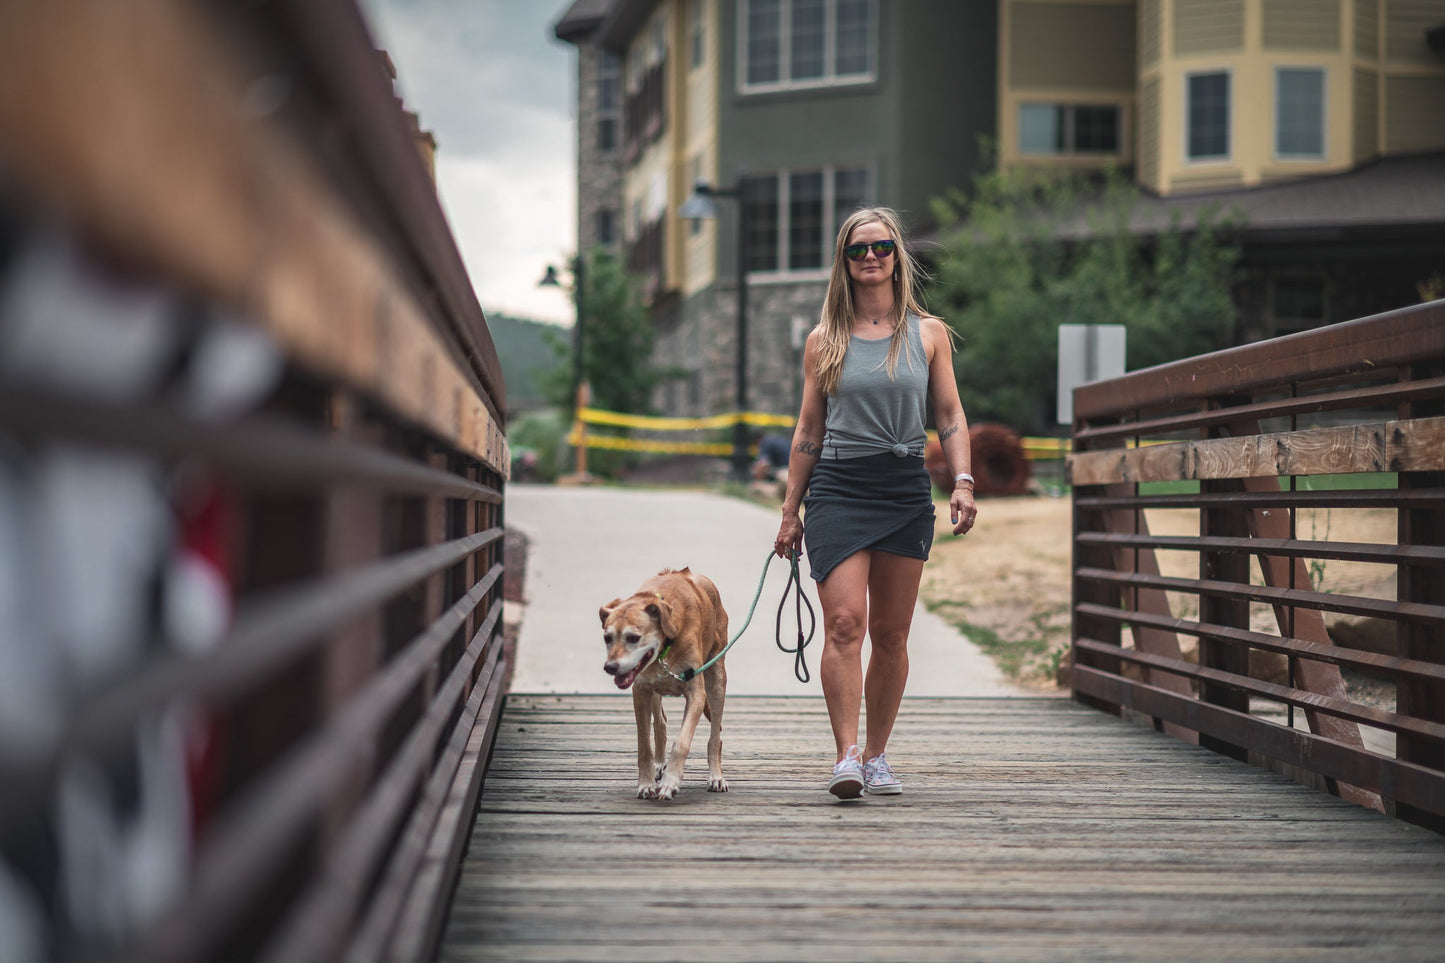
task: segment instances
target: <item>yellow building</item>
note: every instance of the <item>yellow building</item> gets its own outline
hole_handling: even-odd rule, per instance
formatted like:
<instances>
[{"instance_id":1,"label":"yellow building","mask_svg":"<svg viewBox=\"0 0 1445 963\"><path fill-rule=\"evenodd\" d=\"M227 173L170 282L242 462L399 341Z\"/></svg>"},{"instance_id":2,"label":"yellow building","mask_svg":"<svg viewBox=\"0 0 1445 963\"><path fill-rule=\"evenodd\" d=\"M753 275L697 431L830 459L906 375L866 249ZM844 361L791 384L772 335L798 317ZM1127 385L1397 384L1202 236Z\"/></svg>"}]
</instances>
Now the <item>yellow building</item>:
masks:
<instances>
[{"instance_id":1,"label":"yellow building","mask_svg":"<svg viewBox=\"0 0 1445 963\"><path fill-rule=\"evenodd\" d=\"M1157 230L1179 214L1185 223L1207 203L1234 210L1244 218L1241 341L1401 306L1432 290L1430 280L1445 270L1445 0L999 0L998 152L1002 164L1126 169L1148 196L1132 221L1138 232Z\"/></svg>"}]
</instances>

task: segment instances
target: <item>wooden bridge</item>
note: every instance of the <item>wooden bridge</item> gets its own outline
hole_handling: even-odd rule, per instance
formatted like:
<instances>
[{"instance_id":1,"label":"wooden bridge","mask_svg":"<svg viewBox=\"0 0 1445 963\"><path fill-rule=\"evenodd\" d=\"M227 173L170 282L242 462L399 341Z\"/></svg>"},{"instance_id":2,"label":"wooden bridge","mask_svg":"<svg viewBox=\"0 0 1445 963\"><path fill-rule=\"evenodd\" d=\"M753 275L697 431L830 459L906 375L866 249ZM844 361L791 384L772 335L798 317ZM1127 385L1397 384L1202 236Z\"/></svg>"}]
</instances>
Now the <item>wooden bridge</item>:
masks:
<instances>
[{"instance_id":1,"label":"wooden bridge","mask_svg":"<svg viewBox=\"0 0 1445 963\"><path fill-rule=\"evenodd\" d=\"M0 5L0 305L0 959L157 961L675 958L1080 959L1438 959L1445 940L1445 578L1445 302L1128 375L1075 395L1073 700L910 700L896 736L904 796L837 804L819 788L828 730L818 701L734 697L728 710L731 792L649 804L632 798L627 700L507 695L502 619L508 455L505 392L495 349L405 115L352 1L53 0ZM1304 537L1305 512L1363 508L1396 513L1395 537L1369 545ZM1389 588L1332 594L1311 582L1310 561L1372 564L1393 578ZM1338 647L1324 629L1327 612L1374 620L1388 643L1371 652ZM1345 673L1370 672L1394 685L1387 704L1359 700ZM1191 535L1151 532L1156 511L1190 514Z\"/></svg>"},{"instance_id":2,"label":"wooden bridge","mask_svg":"<svg viewBox=\"0 0 1445 963\"><path fill-rule=\"evenodd\" d=\"M696 764L677 799L663 804L635 799L635 732L629 698L519 695L507 699L439 958L445 961L651 959L720 960L1434 960L1445 936L1445 838L1065 699L907 699L891 748L906 785L904 795L838 803L823 790L832 743L822 698L730 697L725 730L729 793L709 794Z\"/></svg>"}]
</instances>

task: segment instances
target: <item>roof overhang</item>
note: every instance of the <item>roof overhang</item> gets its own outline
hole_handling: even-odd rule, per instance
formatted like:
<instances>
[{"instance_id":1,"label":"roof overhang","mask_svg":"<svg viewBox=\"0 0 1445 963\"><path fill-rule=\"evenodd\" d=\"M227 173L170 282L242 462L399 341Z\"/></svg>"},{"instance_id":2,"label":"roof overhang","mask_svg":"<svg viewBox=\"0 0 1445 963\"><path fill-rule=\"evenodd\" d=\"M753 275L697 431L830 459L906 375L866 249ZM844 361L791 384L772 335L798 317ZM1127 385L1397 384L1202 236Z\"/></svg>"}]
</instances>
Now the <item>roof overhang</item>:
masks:
<instances>
[{"instance_id":1,"label":"roof overhang","mask_svg":"<svg viewBox=\"0 0 1445 963\"><path fill-rule=\"evenodd\" d=\"M1157 235L1175 226L1187 230L1205 216L1236 214L1242 222L1235 234L1241 238L1265 243L1318 242L1330 239L1416 235L1445 235L1445 154L1423 154L1384 158L1354 170L1247 189L1164 197L1146 196L1137 200L1129 213L1129 230L1136 235ZM1083 215L1061 225L1056 235L1063 239L1082 239L1095 233Z\"/></svg>"},{"instance_id":2,"label":"roof overhang","mask_svg":"<svg viewBox=\"0 0 1445 963\"><path fill-rule=\"evenodd\" d=\"M625 53L627 46L636 35L657 5L658 0L617 0L610 14L598 30L595 39L604 47L619 53Z\"/></svg>"},{"instance_id":3,"label":"roof overhang","mask_svg":"<svg viewBox=\"0 0 1445 963\"><path fill-rule=\"evenodd\" d=\"M576 0L554 25L553 32L557 38L567 43L578 44L589 39L607 19L616 0Z\"/></svg>"}]
</instances>

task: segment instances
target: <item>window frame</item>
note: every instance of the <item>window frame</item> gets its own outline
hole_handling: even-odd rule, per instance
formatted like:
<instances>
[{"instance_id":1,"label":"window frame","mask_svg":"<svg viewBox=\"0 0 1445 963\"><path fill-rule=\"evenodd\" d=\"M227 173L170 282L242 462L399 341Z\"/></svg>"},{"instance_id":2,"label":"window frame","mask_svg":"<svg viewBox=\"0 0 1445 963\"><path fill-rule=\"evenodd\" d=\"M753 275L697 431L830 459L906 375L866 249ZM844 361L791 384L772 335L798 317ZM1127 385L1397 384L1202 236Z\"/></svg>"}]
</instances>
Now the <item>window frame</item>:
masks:
<instances>
[{"instance_id":1,"label":"window frame","mask_svg":"<svg viewBox=\"0 0 1445 963\"><path fill-rule=\"evenodd\" d=\"M1189 71L1184 74L1183 157L1185 164L1214 164L1232 161L1234 144L1233 129L1234 118L1233 99L1235 87L1233 83L1233 69L1228 67L1215 68ZM1225 149L1222 154L1192 155L1191 148L1193 93L1191 82L1197 77L1221 76L1225 78L1226 84L1224 137Z\"/></svg>"},{"instance_id":2,"label":"window frame","mask_svg":"<svg viewBox=\"0 0 1445 963\"><path fill-rule=\"evenodd\" d=\"M1124 154L1124 106L1117 102L1090 103L1031 100L1021 100L1017 102L1016 149L1019 156L1025 158L1121 158ZM1023 142L1023 113L1028 108L1047 108L1057 113L1063 111L1062 139L1065 145L1062 149L1043 151L1025 150ZM1111 150L1083 150L1078 147L1077 140L1078 123L1077 111L1082 110L1112 110L1114 114L1115 147Z\"/></svg>"},{"instance_id":3,"label":"window frame","mask_svg":"<svg viewBox=\"0 0 1445 963\"><path fill-rule=\"evenodd\" d=\"M1328 154L1328 67L1312 65L1276 65L1274 69L1273 102L1273 156L1278 161L1292 162L1325 161ZM1297 153L1281 151L1281 93L1280 89L1281 75L1287 71L1299 73L1311 72L1319 77L1319 114L1318 123L1320 147L1318 153Z\"/></svg>"},{"instance_id":4,"label":"window frame","mask_svg":"<svg viewBox=\"0 0 1445 963\"><path fill-rule=\"evenodd\" d=\"M611 249L616 246L620 240L619 219L617 209L609 207L604 207L594 210L594 234L598 244Z\"/></svg>"},{"instance_id":5,"label":"window frame","mask_svg":"<svg viewBox=\"0 0 1445 963\"><path fill-rule=\"evenodd\" d=\"M625 62L623 58L609 51L602 51L598 63L596 80L597 90L597 102L594 146L599 152L611 154L620 150L622 145L622 133L623 108L626 98ZM603 93L610 83L612 95L610 105Z\"/></svg>"},{"instance_id":6,"label":"window frame","mask_svg":"<svg viewBox=\"0 0 1445 963\"><path fill-rule=\"evenodd\" d=\"M837 74L838 0L824 0L823 58L824 64L822 77L792 80L792 11L794 0L777 0L779 7L778 39L779 80L750 82L748 78L749 66L749 21L753 0L739 0L736 6L736 33L735 88L740 95L747 95L865 85L877 82L879 71L880 48L879 39L879 0L862 0L867 6L867 68L864 72Z\"/></svg>"},{"instance_id":7,"label":"window frame","mask_svg":"<svg viewBox=\"0 0 1445 963\"><path fill-rule=\"evenodd\" d=\"M859 163L788 168L750 175L749 179L765 179L776 183L776 196L774 269L749 268L748 279L764 283L806 280L826 280L830 275L833 246L837 231L842 222L837 207L838 200L837 187L839 173L862 172L864 178L862 207L876 203L876 168L873 164ZM820 240L820 266L795 268L789 266L793 256L792 241L792 177L811 174L822 174Z\"/></svg>"}]
</instances>

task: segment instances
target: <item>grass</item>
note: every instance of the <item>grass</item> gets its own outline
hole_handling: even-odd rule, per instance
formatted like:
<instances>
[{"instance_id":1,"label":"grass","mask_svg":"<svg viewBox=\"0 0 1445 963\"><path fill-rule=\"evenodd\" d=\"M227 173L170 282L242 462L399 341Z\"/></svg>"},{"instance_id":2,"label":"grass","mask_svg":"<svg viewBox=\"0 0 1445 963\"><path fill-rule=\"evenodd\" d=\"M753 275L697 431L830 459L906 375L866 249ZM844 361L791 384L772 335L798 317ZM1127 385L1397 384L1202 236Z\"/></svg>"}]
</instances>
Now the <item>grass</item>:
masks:
<instances>
[{"instance_id":1,"label":"grass","mask_svg":"<svg viewBox=\"0 0 1445 963\"><path fill-rule=\"evenodd\" d=\"M1040 635L1014 639L1004 638L994 629L967 621L957 609L967 609L967 603L950 601L927 603L928 608L957 628L984 653L989 656L1006 676L1017 681L1050 664L1056 669L1058 660L1062 654L1062 648L1051 654L1052 644L1045 636L1043 621L1049 613L1037 613L1032 620Z\"/></svg>"},{"instance_id":2,"label":"grass","mask_svg":"<svg viewBox=\"0 0 1445 963\"><path fill-rule=\"evenodd\" d=\"M1297 490L1305 491L1384 489L1398 488L1397 474L1392 472L1376 472L1306 476L1297 476ZM1191 480L1160 482L1144 482L1139 484L1139 494L1144 495L1177 494L1195 494L1199 492L1199 482ZM1289 477L1283 476L1277 479L1281 490L1289 490Z\"/></svg>"}]
</instances>

